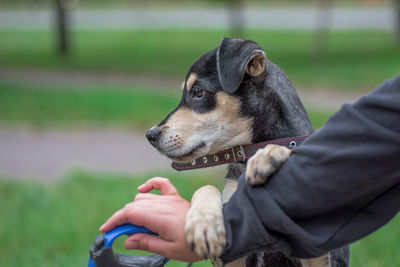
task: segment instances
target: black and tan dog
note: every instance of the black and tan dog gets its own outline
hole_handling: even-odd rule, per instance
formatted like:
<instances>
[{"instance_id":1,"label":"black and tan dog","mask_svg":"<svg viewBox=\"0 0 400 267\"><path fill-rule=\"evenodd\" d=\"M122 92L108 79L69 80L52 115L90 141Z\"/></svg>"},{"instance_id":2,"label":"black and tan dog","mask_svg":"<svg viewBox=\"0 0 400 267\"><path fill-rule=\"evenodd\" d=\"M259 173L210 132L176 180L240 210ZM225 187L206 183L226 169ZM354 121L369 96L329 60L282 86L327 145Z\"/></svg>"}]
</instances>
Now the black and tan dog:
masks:
<instances>
[{"instance_id":1,"label":"black and tan dog","mask_svg":"<svg viewBox=\"0 0 400 267\"><path fill-rule=\"evenodd\" d=\"M184 82L182 98L177 108L170 113L163 121L149 130L146 135L151 144L160 152L175 161L190 161L198 157L216 152L233 146L249 144L286 137L308 135L312 133L313 129L300 99L283 71L276 65L267 59L264 51L254 42L248 40L224 38L219 47L201 56L191 67ZM196 191L192 199L192 206L187 216L185 231L187 240L198 254L212 259L218 258L225 245L225 232L222 214L222 202L227 201L236 189L238 178L245 170L244 163L236 163L229 166L222 198L218 190L211 186L205 186ZM269 174L276 169L264 159L272 154L278 163L283 162L289 155L288 149L278 146L269 146L257 153L250 161L247 168L247 178L249 183L256 184L264 183ZM307 260L288 259L281 254L271 254L257 253L229 264L227 266L264 266L263 262L269 262L268 266L331 266L329 255ZM220 265L218 259L213 264Z\"/></svg>"}]
</instances>

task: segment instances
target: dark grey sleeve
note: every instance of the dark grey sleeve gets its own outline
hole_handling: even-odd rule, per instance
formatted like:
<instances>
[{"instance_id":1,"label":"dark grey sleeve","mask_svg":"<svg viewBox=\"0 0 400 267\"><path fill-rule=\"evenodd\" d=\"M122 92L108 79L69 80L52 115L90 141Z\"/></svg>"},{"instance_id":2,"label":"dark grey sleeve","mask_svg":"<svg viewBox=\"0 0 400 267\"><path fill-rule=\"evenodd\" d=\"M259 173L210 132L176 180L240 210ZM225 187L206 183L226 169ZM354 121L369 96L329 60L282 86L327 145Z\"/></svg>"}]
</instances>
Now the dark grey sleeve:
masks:
<instances>
[{"instance_id":1,"label":"dark grey sleeve","mask_svg":"<svg viewBox=\"0 0 400 267\"><path fill-rule=\"evenodd\" d=\"M224 220L227 232L227 247L221 259L226 263L246 254L257 250L280 251L295 257L306 258L319 256L333 249L338 248L364 237L382 226L395 216L400 208L400 76L388 81L375 91L363 97L352 105L344 105L324 126L305 141L300 147L296 148L281 169L263 186L253 187L246 184L243 175L240 179L237 191L223 208Z\"/></svg>"}]
</instances>

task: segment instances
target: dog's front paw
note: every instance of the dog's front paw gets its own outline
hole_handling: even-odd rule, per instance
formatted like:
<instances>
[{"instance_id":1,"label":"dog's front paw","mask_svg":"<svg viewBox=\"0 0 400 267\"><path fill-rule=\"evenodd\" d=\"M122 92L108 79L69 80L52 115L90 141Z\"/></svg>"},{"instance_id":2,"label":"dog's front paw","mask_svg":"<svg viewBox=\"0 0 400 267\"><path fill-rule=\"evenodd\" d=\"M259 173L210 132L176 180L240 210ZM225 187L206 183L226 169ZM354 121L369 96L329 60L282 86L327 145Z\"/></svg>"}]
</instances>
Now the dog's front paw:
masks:
<instances>
[{"instance_id":1,"label":"dog's front paw","mask_svg":"<svg viewBox=\"0 0 400 267\"><path fill-rule=\"evenodd\" d=\"M205 258L209 258L216 262L226 245L226 236L223 218L221 197L219 191L215 188L211 186L206 186L196 191L196 192L192 199L192 205L186 217L185 230L186 239L188 243L197 254Z\"/></svg>"},{"instance_id":2,"label":"dog's front paw","mask_svg":"<svg viewBox=\"0 0 400 267\"><path fill-rule=\"evenodd\" d=\"M274 173L286 160L290 156L291 150L283 146L277 145L267 145L266 147L258 150L254 156L250 158L246 167L246 179L249 184L254 185L259 185L265 183L270 175Z\"/></svg>"}]
</instances>

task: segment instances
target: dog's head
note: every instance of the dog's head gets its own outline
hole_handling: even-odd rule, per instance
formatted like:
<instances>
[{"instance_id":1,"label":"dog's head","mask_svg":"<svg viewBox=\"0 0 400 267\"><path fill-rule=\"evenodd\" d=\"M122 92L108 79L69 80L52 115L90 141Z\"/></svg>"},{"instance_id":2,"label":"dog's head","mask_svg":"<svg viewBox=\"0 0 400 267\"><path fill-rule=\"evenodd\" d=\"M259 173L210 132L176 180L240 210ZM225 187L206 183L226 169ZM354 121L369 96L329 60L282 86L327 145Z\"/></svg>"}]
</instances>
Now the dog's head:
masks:
<instances>
[{"instance_id":1,"label":"dog's head","mask_svg":"<svg viewBox=\"0 0 400 267\"><path fill-rule=\"evenodd\" d=\"M273 101L265 104L265 99L271 93L264 90L264 82L268 73L265 53L255 42L241 39L224 38L219 47L201 56L189 69L182 87L182 97L178 107L171 112L163 121L149 130L146 135L151 144L163 154L176 161L186 161L233 146L253 143L257 123L255 114L265 114L267 109L274 109ZM262 118L262 120L270 120L273 124L277 119L277 112L271 112L275 114Z\"/></svg>"}]
</instances>

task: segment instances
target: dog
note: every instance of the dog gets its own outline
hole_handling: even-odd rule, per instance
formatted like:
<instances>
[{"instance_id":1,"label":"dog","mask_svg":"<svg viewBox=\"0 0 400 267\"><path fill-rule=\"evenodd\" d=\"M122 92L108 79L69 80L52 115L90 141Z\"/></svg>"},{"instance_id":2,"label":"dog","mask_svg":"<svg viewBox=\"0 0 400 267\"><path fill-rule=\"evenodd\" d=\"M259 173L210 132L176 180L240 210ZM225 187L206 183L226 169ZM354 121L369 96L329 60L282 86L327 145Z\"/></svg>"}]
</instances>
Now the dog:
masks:
<instances>
[{"instance_id":1,"label":"dog","mask_svg":"<svg viewBox=\"0 0 400 267\"><path fill-rule=\"evenodd\" d=\"M236 38L224 38L218 47L202 55L190 68L182 86L182 95L179 105L158 124L146 132L147 139L159 152L176 162L187 162L207 154L213 154L224 149L240 145L246 145L280 138L309 135L314 131L307 114L297 94L286 75L279 67L267 59L265 51L255 42ZM198 255L211 259L215 266L222 266L219 258L226 244L222 210L222 204L227 202L236 189L240 175L246 171L247 182L253 185L264 184L267 179L289 156L291 151L281 146L268 146L258 151L249 161L247 166L243 163L234 163L229 165L222 196L216 188L210 185L202 187L195 192L191 201L192 206L187 215L185 225L185 233L187 241ZM293 259L285 256L281 253L255 253L225 265L229 266L268 266L276 266L329 267L333 266L329 254L314 259ZM273 157L273 161L267 159Z\"/></svg>"}]
</instances>

